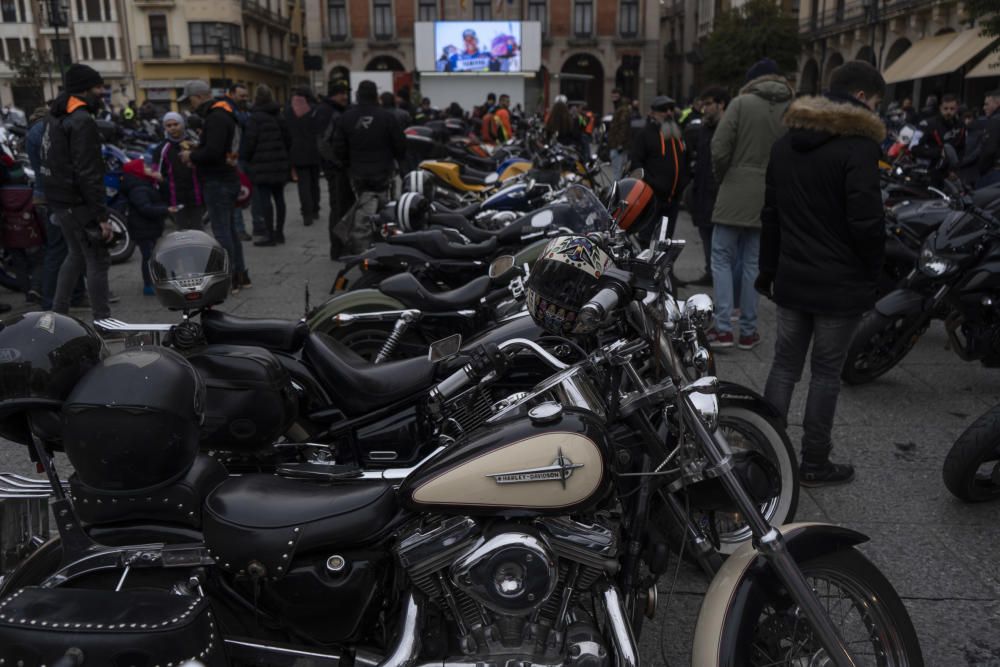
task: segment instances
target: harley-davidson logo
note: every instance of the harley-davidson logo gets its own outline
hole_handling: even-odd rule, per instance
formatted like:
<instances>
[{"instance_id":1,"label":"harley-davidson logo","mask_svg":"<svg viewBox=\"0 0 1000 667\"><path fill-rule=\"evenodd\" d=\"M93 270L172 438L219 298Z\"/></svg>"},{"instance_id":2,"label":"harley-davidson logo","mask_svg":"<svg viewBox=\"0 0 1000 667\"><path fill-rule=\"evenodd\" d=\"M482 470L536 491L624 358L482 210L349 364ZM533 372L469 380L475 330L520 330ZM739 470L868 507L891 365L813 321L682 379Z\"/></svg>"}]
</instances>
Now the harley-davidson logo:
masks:
<instances>
[{"instance_id":1,"label":"harley-davidson logo","mask_svg":"<svg viewBox=\"0 0 1000 667\"><path fill-rule=\"evenodd\" d=\"M575 469L582 468L585 464L576 464L563 454L560 447L557 457L550 466L499 473L493 473L485 475L493 478L497 484L508 484L534 482L559 481L565 489L567 481L572 475Z\"/></svg>"}]
</instances>

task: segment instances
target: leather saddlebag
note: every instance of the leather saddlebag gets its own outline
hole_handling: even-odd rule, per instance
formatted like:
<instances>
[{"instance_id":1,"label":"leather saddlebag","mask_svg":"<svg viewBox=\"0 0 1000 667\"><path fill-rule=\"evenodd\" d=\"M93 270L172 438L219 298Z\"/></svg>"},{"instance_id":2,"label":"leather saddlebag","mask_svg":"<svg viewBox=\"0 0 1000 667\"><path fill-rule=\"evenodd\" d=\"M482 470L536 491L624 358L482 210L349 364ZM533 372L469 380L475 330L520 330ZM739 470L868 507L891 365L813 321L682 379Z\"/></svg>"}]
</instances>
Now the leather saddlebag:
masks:
<instances>
[{"instance_id":1,"label":"leather saddlebag","mask_svg":"<svg viewBox=\"0 0 1000 667\"><path fill-rule=\"evenodd\" d=\"M187 358L202 377L207 389L206 414L201 443L203 449L242 453L254 453L270 447L291 425L297 416L297 403L289 374L273 354L263 348L226 345L209 345Z\"/></svg>"},{"instance_id":2,"label":"leather saddlebag","mask_svg":"<svg viewBox=\"0 0 1000 667\"><path fill-rule=\"evenodd\" d=\"M3 226L2 243L4 247L21 249L37 247L45 243L44 227L33 204L33 191L31 187L25 186L5 186L0 189L0 203L3 213Z\"/></svg>"},{"instance_id":3,"label":"leather saddlebag","mask_svg":"<svg viewBox=\"0 0 1000 667\"><path fill-rule=\"evenodd\" d=\"M174 595L169 592L132 590L125 591L26 587L0 601L0 664L34 667L53 664L73 648L83 653L83 665L109 667L179 665L191 660L197 660L207 667L226 666L223 642L207 599Z\"/></svg>"}]
</instances>

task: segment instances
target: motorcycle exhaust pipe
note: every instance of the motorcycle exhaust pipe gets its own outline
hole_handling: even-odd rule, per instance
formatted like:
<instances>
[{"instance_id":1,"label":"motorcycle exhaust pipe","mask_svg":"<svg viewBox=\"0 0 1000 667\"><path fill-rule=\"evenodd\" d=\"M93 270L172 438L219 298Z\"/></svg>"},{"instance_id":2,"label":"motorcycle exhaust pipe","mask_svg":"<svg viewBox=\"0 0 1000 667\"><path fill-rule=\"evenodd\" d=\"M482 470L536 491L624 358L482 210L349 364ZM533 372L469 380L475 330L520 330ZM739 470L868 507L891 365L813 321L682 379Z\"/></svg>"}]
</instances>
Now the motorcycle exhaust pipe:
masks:
<instances>
[{"instance_id":1,"label":"motorcycle exhaust pipe","mask_svg":"<svg viewBox=\"0 0 1000 667\"><path fill-rule=\"evenodd\" d=\"M638 667L640 663L633 632L616 587L609 582L601 592L601 599L604 605L612 640L617 656L616 667Z\"/></svg>"},{"instance_id":2,"label":"motorcycle exhaust pipe","mask_svg":"<svg viewBox=\"0 0 1000 667\"><path fill-rule=\"evenodd\" d=\"M397 639L387 655L383 657L361 649L356 652L354 666L359 667L414 667L420 650L420 634L422 629L424 612L423 603L411 592L404 601L397 626Z\"/></svg>"}]
</instances>

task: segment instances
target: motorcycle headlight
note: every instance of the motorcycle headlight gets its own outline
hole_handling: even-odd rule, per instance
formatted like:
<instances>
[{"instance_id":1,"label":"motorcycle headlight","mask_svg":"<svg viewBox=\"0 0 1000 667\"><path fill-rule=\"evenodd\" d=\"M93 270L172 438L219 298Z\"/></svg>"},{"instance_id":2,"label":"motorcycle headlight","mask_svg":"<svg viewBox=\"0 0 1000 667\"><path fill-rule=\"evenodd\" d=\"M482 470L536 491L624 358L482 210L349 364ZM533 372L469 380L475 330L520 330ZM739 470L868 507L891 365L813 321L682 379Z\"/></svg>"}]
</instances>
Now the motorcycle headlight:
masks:
<instances>
[{"instance_id":1,"label":"motorcycle headlight","mask_svg":"<svg viewBox=\"0 0 1000 667\"><path fill-rule=\"evenodd\" d=\"M951 260L936 255L932 249L924 247L921 251L918 262L918 267L921 272L928 276L936 278L947 274L956 269L956 263Z\"/></svg>"}]
</instances>

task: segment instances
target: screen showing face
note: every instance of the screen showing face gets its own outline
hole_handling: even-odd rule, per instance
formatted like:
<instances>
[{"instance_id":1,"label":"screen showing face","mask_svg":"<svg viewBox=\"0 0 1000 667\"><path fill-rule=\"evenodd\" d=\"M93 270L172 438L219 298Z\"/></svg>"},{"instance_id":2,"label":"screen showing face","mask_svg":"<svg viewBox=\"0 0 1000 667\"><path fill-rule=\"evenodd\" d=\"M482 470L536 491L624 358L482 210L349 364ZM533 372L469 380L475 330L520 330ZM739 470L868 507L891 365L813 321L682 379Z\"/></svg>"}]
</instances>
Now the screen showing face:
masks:
<instances>
[{"instance_id":1,"label":"screen showing face","mask_svg":"<svg viewBox=\"0 0 1000 667\"><path fill-rule=\"evenodd\" d=\"M466 23L462 22L440 22L435 24L435 45L437 53L436 72L521 72L521 27L519 22L498 21Z\"/></svg>"}]
</instances>

